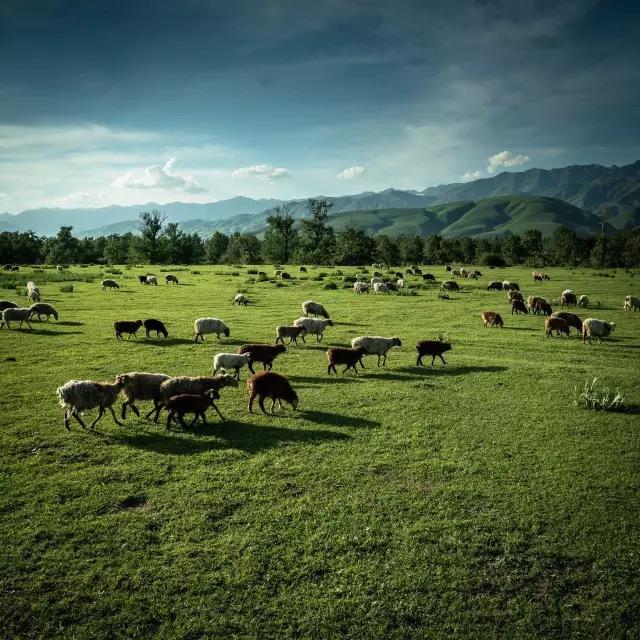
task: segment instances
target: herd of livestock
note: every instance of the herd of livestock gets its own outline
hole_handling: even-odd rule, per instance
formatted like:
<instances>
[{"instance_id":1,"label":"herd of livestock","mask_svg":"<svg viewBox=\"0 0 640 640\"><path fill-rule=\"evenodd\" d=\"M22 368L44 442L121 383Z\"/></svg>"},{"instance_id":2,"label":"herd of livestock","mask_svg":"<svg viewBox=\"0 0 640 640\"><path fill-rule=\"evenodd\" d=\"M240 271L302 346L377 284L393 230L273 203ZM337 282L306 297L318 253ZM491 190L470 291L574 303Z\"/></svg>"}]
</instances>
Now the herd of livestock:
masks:
<instances>
[{"instance_id":1,"label":"herd of livestock","mask_svg":"<svg viewBox=\"0 0 640 640\"><path fill-rule=\"evenodd\" d=\"M83 427L82 413L98 407L98 415L91 424L92 429L108 409L117 424L121 425L112 407L122 394L121 418L125 420L127 408L140 415L135 401L152 401L154 406L147 415L157 421L162 410L167 410L167 430L176 419L183 428L192 427L199 418L206 423L206 412L211 406L223 418L215 402L220 399L221 388L238 385L241 369L246 366L253 374L246 382L249 395L248 408L251 413L255 399L266 415L265 401L271 399L271 413L285 401L295 410L299 399L287 378L271 370L276 357L286 352L285 339L290 346L313 334L320 343L326 328L334 325L323 304L310 300L302 303L303 315L290 324L277 326L275 344L242 344L235 353L219 353L214 356L212 376L176 377L156 373L132 372L118 375L113 384L88 380L71 380L57 389L57 394L64 411L64 425L68 429L72 417ZM574 311L590 306L588 298L569 289L563 290L559 302L561 310L553 313L551 301L538 296L528 296L526 303L517 283L509 281L491 281L486 290L506 291L512 314L540 314L545 316L546 336L568 334L572 326L582 335L583 343L595 337L600 342L614 331L615 323L593 318L581 319ZM351 347L331 347L327 349L327 374L338 373L337 366L356 371L358 363L364 369L363 357L375 354L378 366L384 366L390 349L403 345L398 337L360 336L351 340ZM32 329L30 321L35 315L40 320L59 317L56 308L40 299L40 291L34 282L27 282L27 295L33 305L22 308L12 301L0 300L1 328L13 322L25 323ZM367 294L371 288L377 295L404 288L404 273L394 272L394 279L384 278L382 271L374 271L372 279L357 275L352 289L358 294ZM123 335L134 336L143 326L149 339L152 333L169 337L163 321L151 318L144 320L119 320L114 323L115 337L122 340ZM422 357L431 356L431 367L438 357L445 365L444 354L453 347L440 336L440 340L424 340L417 343L417 366L423 365ZM230 328L220 319L207 317L194 320L195 341L204 340L205 334L230 337ZM458 278L476 279L482 275L478 270L455 269L447 265L446 269L452 279L443 281L439 287L444 291L459 290ZM505 322L498 312L489 310L481 313L483 327L503 327ZM405 272L435 283L435 275L421 271L417 266L411 266ZM624 310L640 310L640 298L628 295L624 301ZM119 284L112 278L101 281L103 290L119 289ZM158 285L156 276L140 275L139 280L142 285ZM245 294L237 293L232 303L246 306L250 301ZM549 276L542 272L532 272L534 281L550 280ZM167 273L166 284L179 284L177 277ZM252 366L261 362L264 370L256 373ZM184 420L186 414L195 416L189 426ZM281 271L276 277L289 276Z\"/></svg>"}]
</instances>

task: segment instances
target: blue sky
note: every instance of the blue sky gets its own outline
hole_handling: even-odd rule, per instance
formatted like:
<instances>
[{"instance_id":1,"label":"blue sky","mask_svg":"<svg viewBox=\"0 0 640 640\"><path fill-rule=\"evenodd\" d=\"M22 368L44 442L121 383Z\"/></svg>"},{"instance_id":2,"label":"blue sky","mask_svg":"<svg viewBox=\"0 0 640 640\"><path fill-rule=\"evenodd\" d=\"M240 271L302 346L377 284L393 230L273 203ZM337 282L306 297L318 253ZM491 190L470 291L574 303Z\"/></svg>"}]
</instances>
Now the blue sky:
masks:
<instances>
[{"instance_id":1,"label":"blue sky","mask_svg":"<svg viewBox=\"0 0 640 640\"><path fill-rule=\"evenodd\" d=\"M149 2L111 0L73 1L4 0L0 5L0 210L15 212L35 206L92 206L153 202L217 200L238 195L287 198L348 193L392 187L422 189L430 185L492 175L500 171L581 163L622 164L640 159L640 2L485 0L423 2L363 0L312 2L302 0Z\"/></svg>"}]
</instances>

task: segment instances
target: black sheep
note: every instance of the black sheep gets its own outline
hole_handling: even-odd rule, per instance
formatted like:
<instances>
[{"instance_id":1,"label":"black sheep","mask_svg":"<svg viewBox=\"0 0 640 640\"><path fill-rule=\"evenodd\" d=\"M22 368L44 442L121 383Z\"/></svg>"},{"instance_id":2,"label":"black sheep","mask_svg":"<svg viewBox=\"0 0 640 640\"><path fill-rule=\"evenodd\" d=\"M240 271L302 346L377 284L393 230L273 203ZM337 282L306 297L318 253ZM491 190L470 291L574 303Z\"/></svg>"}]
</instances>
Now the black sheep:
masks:
<instances>
[{"instance_id":1,"label":"black sheep","mask_svg":"<svg viewBox=\"0 0 640 640\"><path fill-rule=\"evenodd\" d=\"M145 328L147 338L150 338L150 331L155 331L158 338L161 333L166 339L168 336L168 332L164 324L160 320L154 319L146 319L143 324Z\"/></svg>"},{"instance_id":2,"label":"black sheep","mask_svg":"<svg viewBox=\"0 0 640 640\"><path fill-rule=\"evenodd\" d=\"M432 356L432 362L431 366L434 366L435 358L438 357L442 360L443 364L446 364L442 354L452 349L452 345L441 340L435 341L425 340L417 343L416 348L418 352L418 358L417 356L416 366L423 366L422 358L425 356Z\"/></svg>"}]
</instances>

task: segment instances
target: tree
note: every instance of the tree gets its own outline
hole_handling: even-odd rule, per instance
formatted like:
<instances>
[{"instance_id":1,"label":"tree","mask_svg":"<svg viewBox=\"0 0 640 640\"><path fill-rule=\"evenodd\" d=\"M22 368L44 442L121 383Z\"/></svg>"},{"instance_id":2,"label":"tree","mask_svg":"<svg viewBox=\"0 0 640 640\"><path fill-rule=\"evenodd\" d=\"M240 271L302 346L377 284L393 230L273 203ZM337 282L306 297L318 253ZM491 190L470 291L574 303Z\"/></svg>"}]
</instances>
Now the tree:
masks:
<instances>
[{"instance_id":1,"label":"tree","mask_svg":"<svg viewBox=\"0 0 640 640\"><path fill-rule=\"evenodd\" d=\"M71 232L73 228L72 226L62 226L49 248L47 259L48 263L73 263L78 261L79 251L79 242L77 238L73 237Z\"/></svg>"},{"instance_id":2,"label":"tree","mask_svg":"<svg viewBox=\"0 0 640 640\"><path fill-rule=\"evenodd\" d=\"M327 224L328 212L333 203L320 199L309 199L308 204L311 215L311 219L304 219L300 222L302 226L298 246L298 258L300 262L309 262L315 264L330 264L333 260L335 249L335 238L333 229Z\"/></svg>"},{"instance_id":3,"label":"tree","mask_svg":"<svg viewBox=\"0 0 640 640\"><path fill-rule=\"evenodd\" d=\"M572 230L564 226L560 226L554 230L551 240L551 254L556 265L565 265L576 266L578 253L578 241L577 234Z\"/></svg>"},{"instance_id":4,"label":"tree","mask_svg":"<svg viewBox=\"0 0 640 640\"><path fill-rule=\"evenodd\" d=\"M369 264L372 260L373 254L375 247L375 241L362 230L351 227L347 227L344 231L337 233L336 242L335 263L343 265L356 265Z\"/></svg>"},{"instance_id":5,"label":"tree","mask_svg":"<svg viewBox=\"0 0 640 640\"><path fill-rule=\"evenodd\" d=\"M182 244L186 235L180 229L178 224L173 222L167 224L159 244L158 258L164 262L175 264L182 261L181 256L183 249Z\"/></svg>"},{"instance_id":6,"label":"tree","mask_svg":"<svg viewBox=\"0 0 640 640\"><path fill-rule=\"evenodd\" d=\"M375 250L374 254L377 262L381 262L387 265L395 265L399 263L400 259L400 253L396 241L385 234L382 234L375 237Z\"/></svg>"},{"instance_id":7,"label":"tree","mask_svg":"<svg viewBox=\"0 0 640 640\"><path fill-rule=\"evenodd\" d=\"M260 252L261 248L260 243L255 234L235 232L229 238L228 246L223 260L228 263L242 263L255 264L260 262Z\"/></svg>"},{"instance_id":8,"label":"tree","mask_svg":"<svg viewBox=\"0 0 640 640\"><path fill-rule=\"evenodd\" d=\"M137 225L137 229L140 235L137 244L136 248L140 255L149 263L156 263L161 260L160 249L160 239L164 234L163 229L163 225L167 218L158 211L154 210L147 212L141 212L139 215L139 221Z\"/></svg>"},{"instance_id":9,"label":"tree","mask_svg":"<svg viewBox=\"0 0 640 640\"><path fill-rule=\"evenodd\" d=\"M275 209L273 214L268 216L266 220L267 226L265 233L263 244L263 253L266 260L278 264L285 264L289 263L291 257L297 240L298 233L294 227L295 221L287 205L284 205Z\"/></svg>"}]
</instances>

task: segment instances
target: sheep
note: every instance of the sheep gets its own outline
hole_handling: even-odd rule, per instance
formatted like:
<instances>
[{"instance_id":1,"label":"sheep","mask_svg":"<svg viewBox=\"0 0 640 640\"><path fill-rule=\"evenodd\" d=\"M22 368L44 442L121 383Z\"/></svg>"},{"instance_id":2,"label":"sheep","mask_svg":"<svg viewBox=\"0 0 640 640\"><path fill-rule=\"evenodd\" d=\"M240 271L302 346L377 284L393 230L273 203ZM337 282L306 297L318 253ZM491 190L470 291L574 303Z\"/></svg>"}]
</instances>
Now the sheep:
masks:
<instances>
[{"instance_id":1,"label":"sheep","mask_svg":"<svg viewBox=\"0 0 640 640\"><path fill-rule=\"evenodd\" d=\"M57 322L59 316L57 311L51 304L41 302L34 304L30 307L31 312L31 316L36 315L38 316L38 320L42 321L42 316L46 316L47 321L52 315Z\"/></svg>"},{"instance_id":2,"label":"sheep","mask_svg":"<svg viewBox=\"0 0 640 640\"><path fill-rule=\"evenodd\" d=\"M119 289L120 287L118 283L113 279L104 279L101 284L102 288L104 291L112 289Z\"/></svg>"},{"instance_id":3,"label":"sheep","mask_svg":"<svg viewBox=\"0 0 640 640\"><path fill-rule=\"evenodd\" d=\"M545 332L547 337L551 337L553 331L556 330L556 336L560 336L562 334L569 335L569 326L566 320L562 318L558 317L548 317L545 321Z\"/></svg>"},{"instance_id":4,"label":"sheep","mask_svg":"<svg viewBox=\"0 0 640 640\"><path fill-rule=\"evenodd\" d=\"M511 312L512 316L515 312L516 315L521 314L528 314L528 310L524 303L522 299L514 299L511 303L512 307Z\"/></svg>"},{"instance_id":5,"label":"sheep","mask_svg":"<svg viewBox=\"0 0 640 640\"><path fill-rule=\"evenodd\" d=\"M352 339L351 344L352 348L357 349L361 348L365 355L377 355L378 359L378 367L380 367L381 358L383 359L382 366L386 365L387 355L388 351L395 346L402 347L401 340L397 337L365 336L361 336Z\"/></svg>"},{"instance_id":6,"label":"sheep","mask_svg":"<svg viewBox=\"0 0 640 640\"><path fill-rule=\"evenodd\" d=\"M282 408L282 401L289 403L294 411L297 409L299 402L298 396L287 379L279 374L269 371L263 371L255 374L246 381L247 388L249 393L248 406L249 413L253 413L252 408L254 399L257 397L260 408L263 413L267 414L264 404L265 399L272 398L271 414L275 416L275 406L277 401Z\"/></svg>"},{"instance_id":7,"label":"sheep","mask_svg":"<svg viewBox=\"0 0 640 640\"><path fill-rule=\"evenodd\" d=\"M250 302L247 296L241 293L237 293L234 298L232 304L232 305L239 304L237 305L247 306Z\"/></svg>"},{"instance_id":8,"label":"sheep","mask_svg":"<svg viewBox=\"0 0 640 640\"><path fill-rule=\"evenodd\" d=\"M158 283L155 275L148 275L147 278L147 284L149 285L153 285L157 286Z\"/></svg>"},{"instance_id":9,"label":"sheep","mask_svg":"<svg viewBox=\"0 0 640 640\"><path fill-rule=\"evenodd\" d=\"M384 283L387 289L387 292L397 292L398 288L396 284L393 282L388 281Z\"/></svg>"},{"instance_id":10,"label":"sheep","mask_svg":"<svg viewBox=\"0 0 640 640\"><path fill-rule=\"evenodd\" d=\"M582 307L580 308L585 308L589 306L589 301L588 296L587 296L583 294L578 297L577 306Z\"/></svg>"},{"instance_id":11,"label":"sheep","mask_svg":"<svg viewBox=\"0 0 640 640\"><path fill-rule=\"evenodd\" d=\"M172 283L178 285L179 283L178 278L173 274L166 274L165 277L165 281L167 285Z\"/></svg>"},{"instance_id":12,"label":"sheep","mask_svg":"<svg viewBox=\"0 0 640 640\"><path fill-rule=\"evenodd\" d=\"M282 270L278 270L280 269L276 270L275 271L275 277L280 277L281 273L282 275Z\"/></svg>"},{"instance_id":13,"label":"sheep","mask_svg":"<svg viewBox=\"0 0 640 640\"><path fill-rule=\"evenodd\" d=\"M416 267L412 267L412 273L413 275L422 276L422 271L420 268Z\"/></svg>"},{"instance_id":14,"label":"sheep","mask_svg":"<svg viewBox=\"0 0 640 640\"><path fill-rule=\"evenodd\" d=\"M0 312L1 312L8 308L18 308L18 306L15 302L4 300L0 300Z\"/></svg>"},{"instance_id":15,"label":"sheep","mask_svg":"<svg viewBox=\"0 0 640 640\"><path fill-rule=\"evenodd\" d=\"M383 276L382 272L378 271L375 271L372 273L373 277L382 279L383 277Z\"/></svg>"},{"instance_id":16,"label":"sheep","mask_svg":"<svg viewBox=\"0 0 640 640\"><path fill-rule=\"evenodd\" d=\"M529 296L527 300L530 312L537 314L543 313L543 315L550 316L552 313L552 307L546 299L534 296Z\"/></svg>"},{"instance_id":17,"label":"sheep","mask_svg":"<svg viewBox=\"0 0 640 640\"><path fill-rule=\"evenodd\" d=\"M203 424L207 424L206 417L206 411L209 407L213 407L221 418L224 419L221 413L215 403L220 397L219 393L214 389L210 389L201 395L188 394L184 394L173 396L167 400L165 405L168 410L166 429L169 430L172 420L177 416L177 420L184 429L191 429L195 424L199 417L202 419ZM194 413L194 418L188 427L184 421L184 415L188 413Z\"/></svg>"},{"instance_id":18,"label":"sheep","mask_svg":"<svg viewBox=\"0 0 640 640\"><path fill-rule=\"evenodd\" d=\"M156 334L157 339L161 333L166 339L168 336L168 332L163 322L159 320L155 319L146 319L143 323L146 333L146 337L150 339L150 332L155 330Z\"/></svg>"},{"instance_id":19,"label":"sheep","mask_svg":"<svg viewBox=\"0 0 640 640\"><path fill-rule=\"evenodd\" d=\"M452 277L460 277L461 275L461 273L459 269L457 268L453 268L450 273Z\"/></svg>"},{"instance_id":20,"label":"sheep","mask_svg":"<svg viewBox=\"0 0 640 640\"><path fill-rule=\"evenodd\" d=\"M375 276L377 277L372 277L370 280L371 287L374 287L376 283L382 283L384 282L382 278L383 277L379 277Z\"/></svg>"},{"instance_id":21,"label":"sheep","mask_svg":"<svg viewBox=\"0 0 640 640\"><path fill-rule=\"evenodd\" d=\"M464 268L461 268L460 271L460 276L464 278L468 278L470 271Z\"/></svg>"},{"instance_id":22,"label":"sheep","mask_svg":"<svg viewBox=\"0 0 640 640\"><path fill-rule=\"evenodd\" d=\"M57 265L56 268L56 270L60 272L64 271L64 267L61 265Z\"/></svg>"},{"instance_id":23,"label":"sheep","mask_svg":"<svg viewBox=\"0 0 640 640\"><path fill-rule=\"evenodd\" d=\"M264 370L271 370L273 365L273 360L280 354L286 353L285 345L277 343L273 345L261 344L245 344L239 347L237 351L238 354L250 353L250 358L248 363L248 367L253 375L255 371L252 366L254 362L262 362Z\"/></svg>"},{"instance_id":24,"label":"sheep","mask_svg":"<svg viewBox=\"0 0 640 640\"><path fill-rule=\"evenodd\" d=\"M10 269L11 272L18 272L20 268L18 265L12 265Z\"/></svg>"},{"instance_id":25,"label":"sheep","mask_svg":"<svg viewBox=\"0 0 640 640\"><path fill-rule=\"evenodd\" d=\"M467 277L468 279L472 279L476 280L478 279L478 275L474 272L476 271L470 271L469 273L468 271Z\"/></svg>"},{"instance_id":26,"label":"sheep","mask_svg":"<svg viewBox=\"0 0 640 640\"><path fill-rule=\"evenodd\" d=\"M460 288L458 284L455 280L447 280L443 281L440 288L444 291L448 290L451 291L458 291Z\"/></svg>"},{"instance_id":27,"label":"sheep","mask_svg":"<svg viewBox=\"0 0 640 640\"><path fill-rule=\"evenodd\" d=\"M37 290L37 288L34 281L28 281L26 285L27 293L32 290L35 289Z\"/></svg>"},{"instance_id":28,"label":"sheep","mask_svg":"<svg viewBox=\"0 0 640 640\"><path fill-rule=\"evenodd\" d=\"M613 332L615 327L615 323L609 323L605 321L593 318L586 318L582 324L583 345L588 337L589 344L591 344L591 337L597 338L599 342L602 342L604 337L608 337Z\"/></svg>"},{"instance_id":29,"label":"sheep","mask_svg":"<svg viewBox=\"0 0 640 640\"><path fill-rule=\"evenodd\" d=\"M402 279L404 274L401 273L403 272L395 272L394 274L396 278L401 279Z\"/></svg>"},{"instance_id":30,"label":"sheep","mask_svg":"<svg viewBox=\"0 0 640 640\"><path fill-rule=\"evenodd\" d=\"M426 273L422 275L423 281L428 281L433 282L435 281L435 277L433 274L429 273Z\"/></svg>"},{"instance_id":31,"label":"sheep","mask_svg":"<svg viewBox=\"0 0 640 640\"><path fill-rule=\"evenodd\" d=\"M71 417L75 418L82 427L86 427L79 414L99 406L99 413L90 426L92 430L104 414L105 410L108 409L117 425L124 426L118 420L112 406L116 400L121 390L126 385L125 377L119 376L114 383L98 382L87 380L72 380L57 388L56 392L60 403L64 410L64 425L66 429L70 430L69 422Z\"/></svg>"},{"instance_id":32,"label":"sheep","mask_svg":"<svg viewBox=\"0 0 640 640\"><path fill-rule=\"evenodd\" d=\"M560 318L564 320L569 327L575 327L580 334L582 331L582 322L581 318L577 315L573 313L569 312L554 312L551 317Z\"/></svg>"},{"instance_id":33,"label":"sheep","mask_svg":"<svg viewBox=\"0 0 640 640\"><path fill-rule=\"evenodd\" d=\"M239 380L240 376L240 369L251 362L252 358L252 354L249 352L243 354L225 353L219 353L214 356L213 363L213 368L212 375L215 376L218 371L222 369L225 374L227 369L234 369L236 378Z\"/></svg>"},{"instance_id":34,"label":"sheep","mask_svg":"<svg viewBox=\"0 0 640 640\"><path fill-rule=\"evenodd\" d=\"M373 286L374 290L374 294L388 293L389 289L386 283L382 282L376 282Z\"/></svg>"},{"instance_id":35,"label":"sheep","mask_svg":"<svg viewBox=\"0 0 640 640\"><path fill-rule=\"evenodd\" d=\"M330 319L324 320L312 318L300 317L293 322L294 326L302 326L306 329L306 333L316 335L317 343L322 340L324 330L328 326L332 326L335 324Z\"/></svg>"},{"instance_id":36,"label":"sheep","mask_svg":"<svg viewBox=\"0 0 640 640\"><path fill-rule=\"evenodd\" d=\"M633 311L640 310L640 298L633 296L629 295L625 297L624 303L624 307L623 307L625 311L629 310Z\"/></svg>"},{"instance_id":37,"label":"sheep","mask_svg":"<svg viewBox=\"0 0 640 640\"><path fill-rule=\"evenodd\" d=\"M134 321L118 321L114 322L114 326L115 334L117 339L122 340L122 334L125 333L129 334L129 340L132 335L135 336L138 330L143 324L142 320L138 320Z\"/></svg>"},{"instance_id":38,"label":"sheep","mask_svg":"<svg viewBox=\"0 0 640 640\"><path fill-rule=\"evenodd\" d=\"M498 281L491 281L487 286L487 290L495 290L502 291L503 289L502 282Z\"/></svg>"},{"instance_id":39,"label":"sheep","mask_svg":"<svg viewBox=\"0 0 640 640\"><path fill-rule=\"evenodd\" d=\"M299 272L302 273L307 273L307 268L304 266L300 266L299 268Z\"/></svg>"},{"instance_id":40,"label":"sheep","mask_svg":"<svg viewBox=\"0 0 640 640\"><path fill-rule=\"evenodd\" d=\"M10 321L19 321L20 323L18 328L20 329L25 321L31 331L33 328L30 323L31 309L29 308L5 308L2 313L2 319L0 323L0 329L6 324L8 329L10 330Z\"/></svg>"},{"instance_id":41,"label":"sheep","mask_svg":"<svg viewBox=\"0 0 640 640\"><path fill-rule=\"evenodd\" d=\"M310 300L302 303L302 309L305 316L313 315L323 317L321 318L329 319L330 315L322 304Z\"/></svg>"},{"instance_id":42,"label":"sheep","mask_svg":"<svg viewBox=\"0 0 640 640\"><path fill-rule=\"evenodd\" d=\"M476 275L478 277L482 277L482 272L476 269L472 273Z\"/></svg>"},{"instance_id":43,"label":"sheep","mask_svg":"<svg viewBox=\"0 0 640 640\"><path fill-rule=\"evenodd\" d=\"M300 337L304 343L305 341L304 336L307 330L304 326L287 326L281 325L276 327L276 343L281 342L284 346L284 337L290 338L288 344L295 343L297 346L297 338Z\"/></svg>"},{"instance_id":44,"label":"sheep","mask_svg":"<svg viewBox=\"0 0 640 640\"><path fill-rule=\"evenodd\" d=\"M450 343L444 342L441 337L438 341L428 340L424 340L417 343L416 347L418 354L416 362L416 366L423 366L422 358L425 356L432 356L432 361L431 366L433 367L435 362L435 358L438 357L442 360L444 366L446 363L443 356L444 353L452 349L452 345Z\"/></svg>"},{"instance_id":45,"label":"sheep","mask_svg":"<svg viewBox=\"0 0 640 640\"><path fill-rule=\"evenodd\" d=\"M282 272L280 275L281 280L292 280L292 278L290 274L286 272Z\"/></svg>"},{"instance_id":46,"label":"sheep","mask_svg":"<svg viewBox=\"0 0 640 640\"><path fill-rule=\"evenodd\" d=\"M514 282L507 281L503 281L502 286L503 290L512 290L519 291L520 289L518 283Z\"/></svg>"},{"instance_id":47,"label":"sheep","mask_svg":"<svg viewBox=\"0 0 640 640\"><path fill-rule=\"evenodd\" d=\"M221 320L216 318L207 317L195 320L194 324L195 336L195 342L198 342L199 337L204 343L204 334L216 334L220 341L220 334L222 334L226 337L230 337L230 331L226 324Z\"/></svg>"},{"instance_id":48,"label":"sheep","mask_svg":"<svg viewBox=\"0 0 640 640\"><path fill-rule=\"evenodd\" d=\"M147 275L145 274L143 275L138 275L138 277L140 284L144 285L148 284L147 279Z\"/></svg>"},{"instance_id":49,"label":"sheep","mask_svg":"<svg viewBox=\"0 0 640 640\"><path fill-rule=\"evenodd\" d=\"M361 348L353 349L341 347L331 347L326 352L328 364L327 372L330 376L332 369L337 375L336 365L346 365L342 373L344 373L351 368L357 373L357 363L359 363L363 369L365 368L361 358L364 356L364 350Z\"/></svg>"},{"instance_id":50,"label":"sheep","mask_svg":"<svg viewBox=\"0 0 640 640\"><path fill-rule=\"evenodd\" d=\"M507 299L511 304L514 300L518 300L523 301L523 297L521 293L518 291L513 290L509 290L507 293Z\"/></svg>"},{"instance_id":51,"label":"sheep","mask_svg":"<svg viewBox=\"0 0 640 640\"><path fill-rule=\"evenodd\" d=\"M542 272L532 272L532 274L534 281L537 281L550 280L550 278L546 273Z\"/></svg>"},{"instance_id":52,"label":"sheep","mask_svg":"<svg viewBox=\"0 0 640 640\"><path fill-rule=\"evenodd\" d=\"M33 302L36 303L40 302L41 298L39 290L36 286L35 288L29 290L28 293L28 299Z\"/></svg>"},{"instance_id":53,"label":"sheep","mask_svg":"<svg viewBox=\"0 0 640 640\"><path fill-rule=\"evenodd\" d=\"M404 280L405 279L401 278L396 281L396 287L399 288L404 288L405 285Z\"/></svg>"},{"instance_id":54,"label":"sheep","mask_svg":"<svg viewBox=\"0 0 640 640\"><path fill-rule=\"evenodd\" d=\"M567 307L576 306L577 304L577 299L576 295L574 291L570 289L567 289L562 292L560 300L562 309L566 304Z\"/></svg>"},{"instance_id":55,"label":"sheep","mask_svg":"<svg viewBox=\"0 0 640 640\"><path fill-rule=\"evenodd\" d=\"M159 409L161 398L160 390L162 383L170 379L170 376L160 373L135 372L131 372L117 376L116 380L123 382L122 392L125 398L121 410L121 418L125 420L127 407L130 407L133 412L138 416L141 414L135 404L136 400L146 401L149 400L153 401L154 407L150 410L146 416L148 418Z\"/></svg>"},{"instance_id":56,"label":"sheep","mask_svg":"<svg viewBox=\"0 0 640 640\"><path fill-rule=\"evenodd\" d=\"M360 294L368 294L369 292L369 284L365 282L356 281L354 284L353 289L355 293Z\"/></svg>"},{"instance_id":57,"label":"sheep","mask_svg":"<svg viewBox=\"0 0 640 640\"><path fill-rule=\"evenodd\" d=\"M486 329L489 325L490 327L496 326L503 329L504 323L499 313L491 311L483 311L481 314L483 325Z\"/></svg>"},{"instance_id":58,"label":"sheep","mask_svg":"<svg viewBox=\"0 0 640 640\"><path fill-rule=\"evenodd\" d=\"M445 265L445 271L449 273L452 271L453 267L450 265Z\"/></svg>"}]
</instances>

